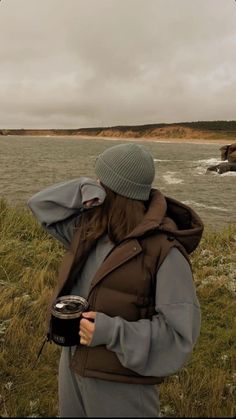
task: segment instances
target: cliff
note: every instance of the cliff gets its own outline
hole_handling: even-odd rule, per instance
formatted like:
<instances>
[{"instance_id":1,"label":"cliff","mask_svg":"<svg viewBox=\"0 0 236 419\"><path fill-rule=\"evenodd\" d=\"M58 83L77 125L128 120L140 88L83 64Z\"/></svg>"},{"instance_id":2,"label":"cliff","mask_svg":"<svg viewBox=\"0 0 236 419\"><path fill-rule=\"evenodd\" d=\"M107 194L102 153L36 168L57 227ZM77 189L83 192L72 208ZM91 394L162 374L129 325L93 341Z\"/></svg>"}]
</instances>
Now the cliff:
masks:
<instances>
[{"instance_id":1,"label":"cliff","mask_svg":"<svg viewBox=\"0 0 236 419\"><path fill-rule=\"evenodd\" d=\"M123 126L101 127L67 129L0 129L0 135L45 136L80 136L101 137L132 138L171 139L169 138L198 139L202 138L207 139L225 139L229 138L229 142L236 140L236 121L199 121L195 122L174 123L168 124L149 124L143 125Z\"/></svg>"}]
</instances>

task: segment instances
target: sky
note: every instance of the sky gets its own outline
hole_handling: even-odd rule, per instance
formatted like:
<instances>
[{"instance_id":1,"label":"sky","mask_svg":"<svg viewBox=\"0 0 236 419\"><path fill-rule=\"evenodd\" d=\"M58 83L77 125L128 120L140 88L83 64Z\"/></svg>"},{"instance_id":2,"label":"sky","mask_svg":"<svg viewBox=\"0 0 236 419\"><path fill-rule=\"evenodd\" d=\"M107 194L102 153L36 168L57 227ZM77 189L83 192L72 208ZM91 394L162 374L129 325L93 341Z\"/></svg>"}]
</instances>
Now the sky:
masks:
<instances>
[{"instance_id":1,"label":"sky","mask_svg":"<svg viewBox=\"0 0 236 419\"><path fill-rule=\"evenodd\" d=\"M0 128L66 128L182 122L204 120L236 120L236 0L0 0Z\"/></svg>"}]
</instances>

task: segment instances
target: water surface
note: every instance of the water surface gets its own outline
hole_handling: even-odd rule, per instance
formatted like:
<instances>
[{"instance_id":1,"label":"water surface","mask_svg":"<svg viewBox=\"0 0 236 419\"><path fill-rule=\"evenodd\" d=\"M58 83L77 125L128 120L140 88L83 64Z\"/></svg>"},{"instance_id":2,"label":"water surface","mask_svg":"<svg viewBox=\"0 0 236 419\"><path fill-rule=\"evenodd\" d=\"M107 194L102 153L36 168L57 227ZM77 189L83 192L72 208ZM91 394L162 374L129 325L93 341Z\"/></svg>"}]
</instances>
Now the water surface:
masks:
<instances>
[{"instance_id":1,"label":"water surface","mask_svg":"<svg viewBox=\"0 0 236 419\"><path fill-rule=\"evenodd\" d=\"M60 137L19 137L9 136L0 138L0 196L5 197L12 204L20 204L25 205L26 201L35 193L51 184L84 176L95 177L94 168L96 156L108 147L125 142L121 140L83 139ZM220 161L219 144L169 143L165 142L139 141L140 144L144 144L152 154L155 160L156 172L154 186L158 188L165 194L188 204L197 211L205 223L217 228L229 223L236 222L236 172L229 172L222 175L212 172L206 173L206 169L210 164L214 164Z\"/></svg>"}]
</instances>

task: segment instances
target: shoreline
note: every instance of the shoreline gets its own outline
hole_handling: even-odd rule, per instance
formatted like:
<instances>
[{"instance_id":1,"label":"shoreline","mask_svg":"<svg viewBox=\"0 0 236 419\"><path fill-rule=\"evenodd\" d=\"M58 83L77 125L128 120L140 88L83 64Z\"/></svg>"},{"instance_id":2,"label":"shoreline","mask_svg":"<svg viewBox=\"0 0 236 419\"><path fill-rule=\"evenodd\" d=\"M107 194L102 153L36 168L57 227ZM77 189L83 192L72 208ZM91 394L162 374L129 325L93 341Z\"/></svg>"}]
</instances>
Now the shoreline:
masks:
<instances>
[{"instance_id":1,"label":"shoreline","mask_svg":"<svg viewBox=\"0 0 236 419\"><path fill-rule=\"evenodd\" d=\"M117 137L99 136L91 137L93 136L88 136L82 135L84 136L73 136L79 139L94 139L92 140L99 139L113 141L141 142L174 143L179 143L200 144L217 144L222 145L229 144L229 141L226 139L215 139L209 140L201 138L198 139L194 138L167 138L169 139L163 138L141 137L137 138L133 137Z\"/></svg>"},{"instance_id":2,"label":"shoreline","mask_svg":"<svg viewBox=\"0 0 236 419\"><path fill-rule=\"evenodd\" d=\"M228 139L215 139L193 138L180 138L176 137L170 138L165 138L143 137L117 137L101 136L79 135L21 135L1 135L0 138L13 137L19 137L51 138L55 138L83 140L104 140L111 141L138 142L169 143L174 143L197 144L212 144L225 145L230 143Z\"/></svg>"}]
</instances>

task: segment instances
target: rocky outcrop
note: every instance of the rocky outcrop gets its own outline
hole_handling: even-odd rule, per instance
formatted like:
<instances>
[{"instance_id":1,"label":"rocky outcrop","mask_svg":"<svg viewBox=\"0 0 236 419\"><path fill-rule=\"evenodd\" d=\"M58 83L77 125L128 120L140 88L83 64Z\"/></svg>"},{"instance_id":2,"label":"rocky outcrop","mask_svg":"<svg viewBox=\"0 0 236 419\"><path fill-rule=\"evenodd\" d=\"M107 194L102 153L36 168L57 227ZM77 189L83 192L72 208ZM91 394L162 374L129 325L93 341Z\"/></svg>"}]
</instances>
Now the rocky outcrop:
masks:
<instances>
[{"instance_id":1,"label":"rocky outcrop","mask_svg":"<svg viewBox=\"0 0 236 419\"><path fill-rule=\"evenodd\" d=\"M206 171L214 171L220 174L227 173L225 172L231 171L235 171L236 173L236 143L232 143L234 144L223 145L225 146L220 147L221 157L221 159L223 162L216 165L209 166Z\"/></svg>"},{"instance_id":2,"label":"rocky outcrop","mask_svg":"<svg viewBox=\"0 0 236 419\"><path fill-rule=\"evenodd\" d=\"M236 143L232 143L234 144L225 145L221 147L220 146L221 156L221 160L226 161L224 160L228 160L229 163L236 163Z\"/></svg>"},{"instance_id":3,"label":"rocky outcrop","mask_svg":"<svg viewBox=\"0 0 236 419\"><path fill-rule=\"evenodd\" d=\"M209 166L207 169L207 171L213 171L218 173L221 174L231 171L235 171L236 173L236 163L233 163L223 162L213 166Z\"/></svg>"}]
</instances>

